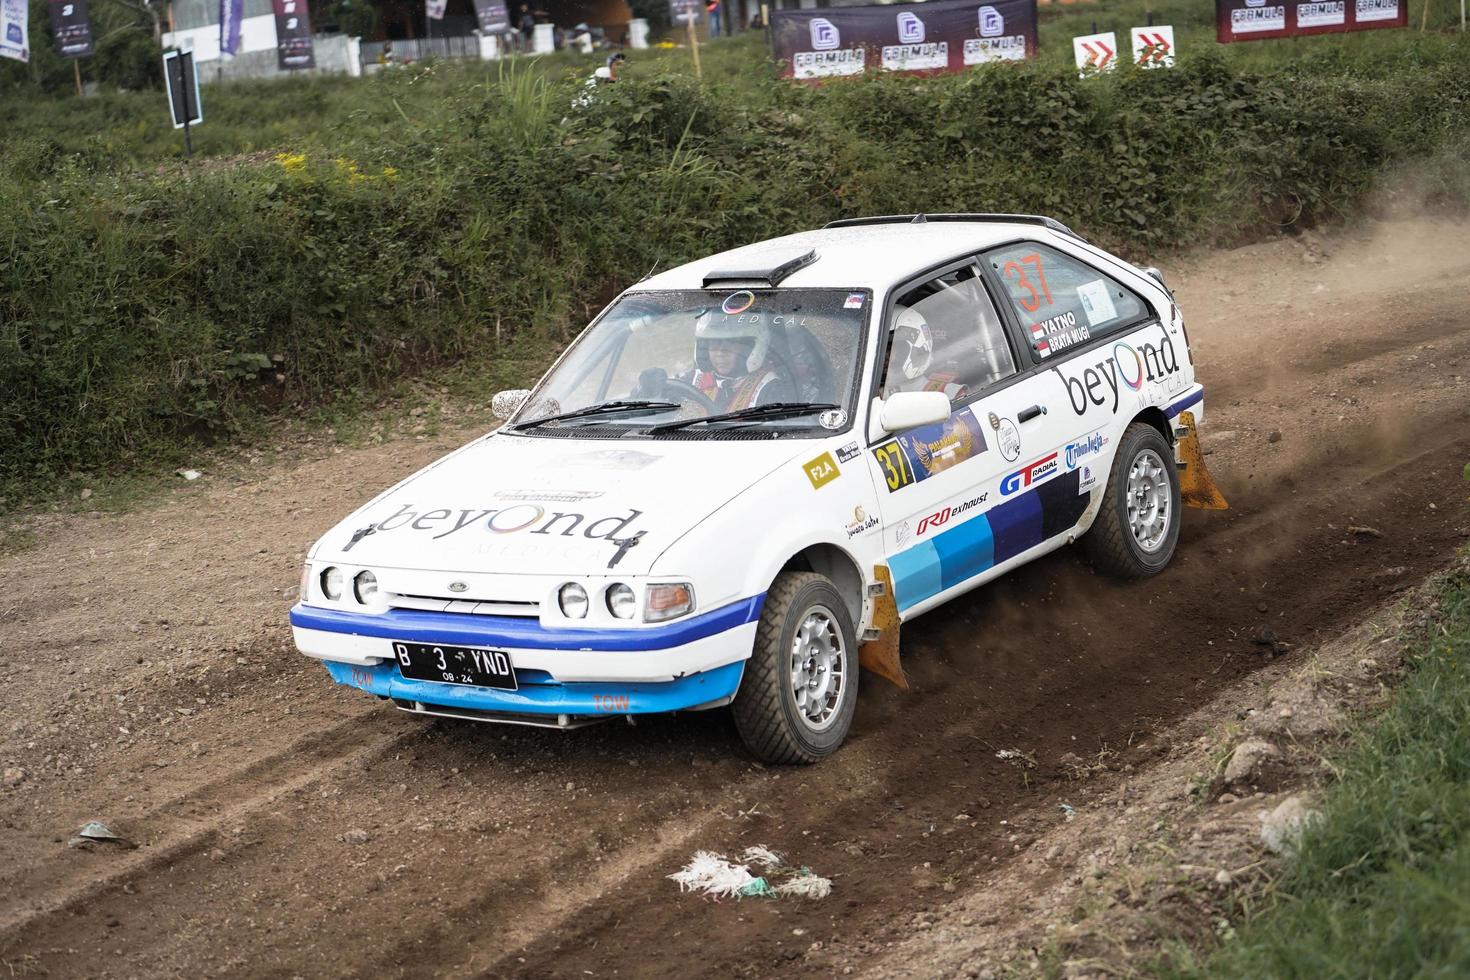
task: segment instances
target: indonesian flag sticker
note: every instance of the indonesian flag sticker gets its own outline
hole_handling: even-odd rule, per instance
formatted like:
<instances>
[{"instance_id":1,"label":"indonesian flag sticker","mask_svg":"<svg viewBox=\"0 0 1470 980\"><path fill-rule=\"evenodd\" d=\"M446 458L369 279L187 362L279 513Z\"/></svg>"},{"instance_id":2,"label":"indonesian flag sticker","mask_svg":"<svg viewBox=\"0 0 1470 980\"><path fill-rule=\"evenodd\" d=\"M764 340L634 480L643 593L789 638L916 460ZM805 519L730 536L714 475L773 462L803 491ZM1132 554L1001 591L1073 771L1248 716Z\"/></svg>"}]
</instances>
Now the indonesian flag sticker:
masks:
<instances>
[{"instance_id":1,"label":"indonesian flag sticker","mask_svg":"<svg viewBox=\"0 0 1470 980\"><path fill-rule=\"evenodd\" d=\"M1033 338L1034 347L1039 355L1043 358L1049 356L1050 352L1049 343L1045 336L1045 328L1040 324L1035 324L1030 327Z\"/></svg>"},{"instance_id":2,"label":"indonesian flag sticker","mask_svg":"<svg viewBox=\"0 0 1470 980\"><path fill-rule=\"evenodd\" d=\"M844 309L860 309L863 307L865 298L864 294L858 293L854 293L847 296L844 305Z\"/></svg>"}]
</instances>

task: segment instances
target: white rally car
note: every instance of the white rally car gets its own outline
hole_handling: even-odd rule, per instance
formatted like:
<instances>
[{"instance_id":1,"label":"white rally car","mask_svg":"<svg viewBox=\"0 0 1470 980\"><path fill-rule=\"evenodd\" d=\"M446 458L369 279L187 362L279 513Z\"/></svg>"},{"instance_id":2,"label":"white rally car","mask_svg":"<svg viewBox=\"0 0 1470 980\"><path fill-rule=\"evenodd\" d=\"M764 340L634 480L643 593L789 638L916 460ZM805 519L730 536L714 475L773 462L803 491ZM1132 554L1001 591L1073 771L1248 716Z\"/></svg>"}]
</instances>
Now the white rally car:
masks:
<instances>
[{"instance_id":1,"label":"white rally car","mask_svg":"<svg viewBox=\"0 0 1470 980\"><path fill-rule=\"evenodd\" d=\"M915 215L851 220L718 254L645 279L613 301L533 389L496 396L505 424L382 493L328 532L310 551L291 621L299 650L324 662L334 678L424 715L569 727L619 715L731 706L742 739L761 759L807 763L836 750L851 727L861 665L901 685L900 624L1079 537L1098 566L1127 577L1155 574L1170 561L1180 528L1181 482L1187 502L1223 506L1200 461L1193 425L1204 416L1182 319L1161 277L1099 250L1052 219L1010 215Z\"/></svg>"}]
</instances>

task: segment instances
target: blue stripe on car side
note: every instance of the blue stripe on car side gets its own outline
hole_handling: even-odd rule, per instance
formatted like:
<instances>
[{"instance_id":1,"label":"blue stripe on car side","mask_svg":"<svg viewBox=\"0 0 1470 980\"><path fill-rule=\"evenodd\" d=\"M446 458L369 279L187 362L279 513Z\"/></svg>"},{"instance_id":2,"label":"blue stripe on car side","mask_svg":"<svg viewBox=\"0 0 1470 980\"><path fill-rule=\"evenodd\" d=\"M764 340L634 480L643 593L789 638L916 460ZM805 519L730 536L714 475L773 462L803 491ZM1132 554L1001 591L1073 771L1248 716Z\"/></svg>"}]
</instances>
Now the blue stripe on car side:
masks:
<instances>
[{"instance_id":1,"label":"blue stripe on car side","mask_svg":"<svg viewBox=\"0 0 1470 980\"><path fill-rule=\"evenodd\" d=\"M946 588L983 572L994 564L995 541L990 523L983 519L972 519L944 534L936 536L932 544L937 554L941 589Z\"/></svg>"},{"instance_id":2,"label":"blue stripe on car side","mask_svg":"<svg viewBox=\"0 0 1470 980\"><path fill-rule=\"evenodd\" d=\"M538 619L395 609L377 615L298 605L289 614L293 627L411 642L549 650L632 651L660 650L680 646L758 620L763 606L765 592L685 620L648 628L544 628Z\"/></svg>"},{"instance_id":3,"label":"blue stripe on car side","mask_svg":"<svg viewBox=\"0 0 1470 980\"><path fill-rule=\"evenodd\" d=\"M1202 401L1204 396L1203 388L1201 387L1190 394L1168 406L1165 410L1166 417L1173 418Z\"/></svg>"},{"instance_id":4,"label":"blue stripe on car side","mask_svg":"<svg viewBox=\"0 0 1470 980\"><path fill-rule=\"evenodd\" d=\"M1009 559L1040 542L1043 524L1041 499L1034 488L1013 499L1000 504L986 512L985 516L990 522L995 539L994 561L998 563ZM947 587L959 583L948 583Z\"/></svg>"},{"instance_id":5,"label":"blue stripe on car side","mask_svg":"<svg viewBox=\"0 0 1470 980\"><path fill-rule=\"evenodd\" d=\"M923 542L893 556L888 563L894 582L894 590L900 609L943 590L941 579L941 566L935 540ZM910 600L909 596L917 597Z\"/></svg>"}]
</instances>

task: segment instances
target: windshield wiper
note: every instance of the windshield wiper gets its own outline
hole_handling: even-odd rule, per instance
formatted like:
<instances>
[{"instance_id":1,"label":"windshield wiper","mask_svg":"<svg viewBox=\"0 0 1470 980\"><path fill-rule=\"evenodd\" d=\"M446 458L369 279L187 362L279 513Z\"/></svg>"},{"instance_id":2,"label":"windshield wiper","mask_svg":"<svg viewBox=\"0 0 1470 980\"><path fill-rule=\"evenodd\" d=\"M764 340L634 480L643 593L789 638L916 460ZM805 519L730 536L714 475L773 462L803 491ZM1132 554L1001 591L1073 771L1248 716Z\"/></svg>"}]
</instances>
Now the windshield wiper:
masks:
<instances>
[{"instance_id":1,"label":"windshield wiper","mask_svg":"<svg viewBox=\"0 0 1470 980\"><path fill-rule=\"evenodd\" d=\"M625 412L659 412L677 409L679 404L664 401L644 400L616 400L588 406L575 410L518 423L510 427L516 431L523 431L547 423Z\"/></svg>"},{"instance_id":2,"label":"windshield wiper","mask_svg":"<svg viewBox=\"0 0 1470 980\"><path fill-rule=\"evenodd\" d=\"M680 420L653 426L645 430L648 434L657 434L699 424L722 422L751 422L800 416L839 408L837 404L825 403L774 402L769 404L749 407L731 412L698 418Z\"/></svg>"}]
</instances>

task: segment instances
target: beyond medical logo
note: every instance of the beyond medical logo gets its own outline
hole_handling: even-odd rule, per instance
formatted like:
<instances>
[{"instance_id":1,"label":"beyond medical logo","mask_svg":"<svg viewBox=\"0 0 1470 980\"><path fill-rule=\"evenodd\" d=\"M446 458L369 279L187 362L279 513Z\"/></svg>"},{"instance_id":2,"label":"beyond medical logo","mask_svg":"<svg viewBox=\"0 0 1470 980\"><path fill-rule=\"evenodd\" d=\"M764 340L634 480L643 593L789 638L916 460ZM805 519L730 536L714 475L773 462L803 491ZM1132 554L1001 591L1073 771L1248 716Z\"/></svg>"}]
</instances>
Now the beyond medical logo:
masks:
<instances>
[{"instance_id":1,"label":"beyond medical logo","mask_svg":"<svg viewBox=\"0 0 1470 980\"><path fill-rule=\"evenodd\" d=\"M475 508L462 509L434 508L418 511L413 504L404 504L393 514L375 525L373 533L383 533L406 527L410 530L431 532L431 539L438 540L455 534L470 526L480 525L491 534L502 535L529 530L530 534L572 536L580 530L583 537L591 539L620 537L644 512L631 508L627 516L613 515L590 519L584 513L553 511L547 519L547 509L535 504L520 503L504 508L479 509Z\"/></svg>"},{"instance_id":2,"label":"beyond medical logo","mask_svg":"<svg viewBox=\"0 0 1470 980\"><path fill-rule=\"evenodd\" d=\"M1137 348L1123 342L1113 344L1108 356L1091 367L1084 368L1078 377L1067 377L1060 368L1053 368L1066 387L1075 414L1084 415L1092 405L1101 406L1110 405L1109 412L1114 414L1119 406L1121 389L1125 387L1133 391L1140 391L1145 383L1156 382L1179 372L1180 366L1172 341L1166 334L1161 334L1161 344L1143 343Z\"/></svg>"},{"instance_id":3,"label":"beyond medical logo","mask_svg":"<svg viewBox=\"0 0 1470 980\"><path fill-rule=\"evenodd\" d=\"M1003 478L1000 485L1000 491L1003 496L1009 496L1021 490L1043 481L1058 471L1058 454L1054 452Z\"/></svg>"},{"instance_id":4,"label":"beyond medical logo","mask_svg":"<svg viewBox=\"0 0 1470 980\"><path fill-rule=\"evenodd\" d=\"M810 38L813 49L819 51L834 50L840 46L840 35L836 26L829 20L818 17L811 20L809 24Z\"/></svg>"},{"instance_id":5,"label":"beyond medical logo","mask_svg":"<svg viewBox=\"0 0 1470 980\"><path fill-rule=\"evenodd\" d=\"M897 15L898 36L901 43L906 44L917 44L925 41L925 24L915 13L905 11Z\"/></svg>"}]
</instances>

